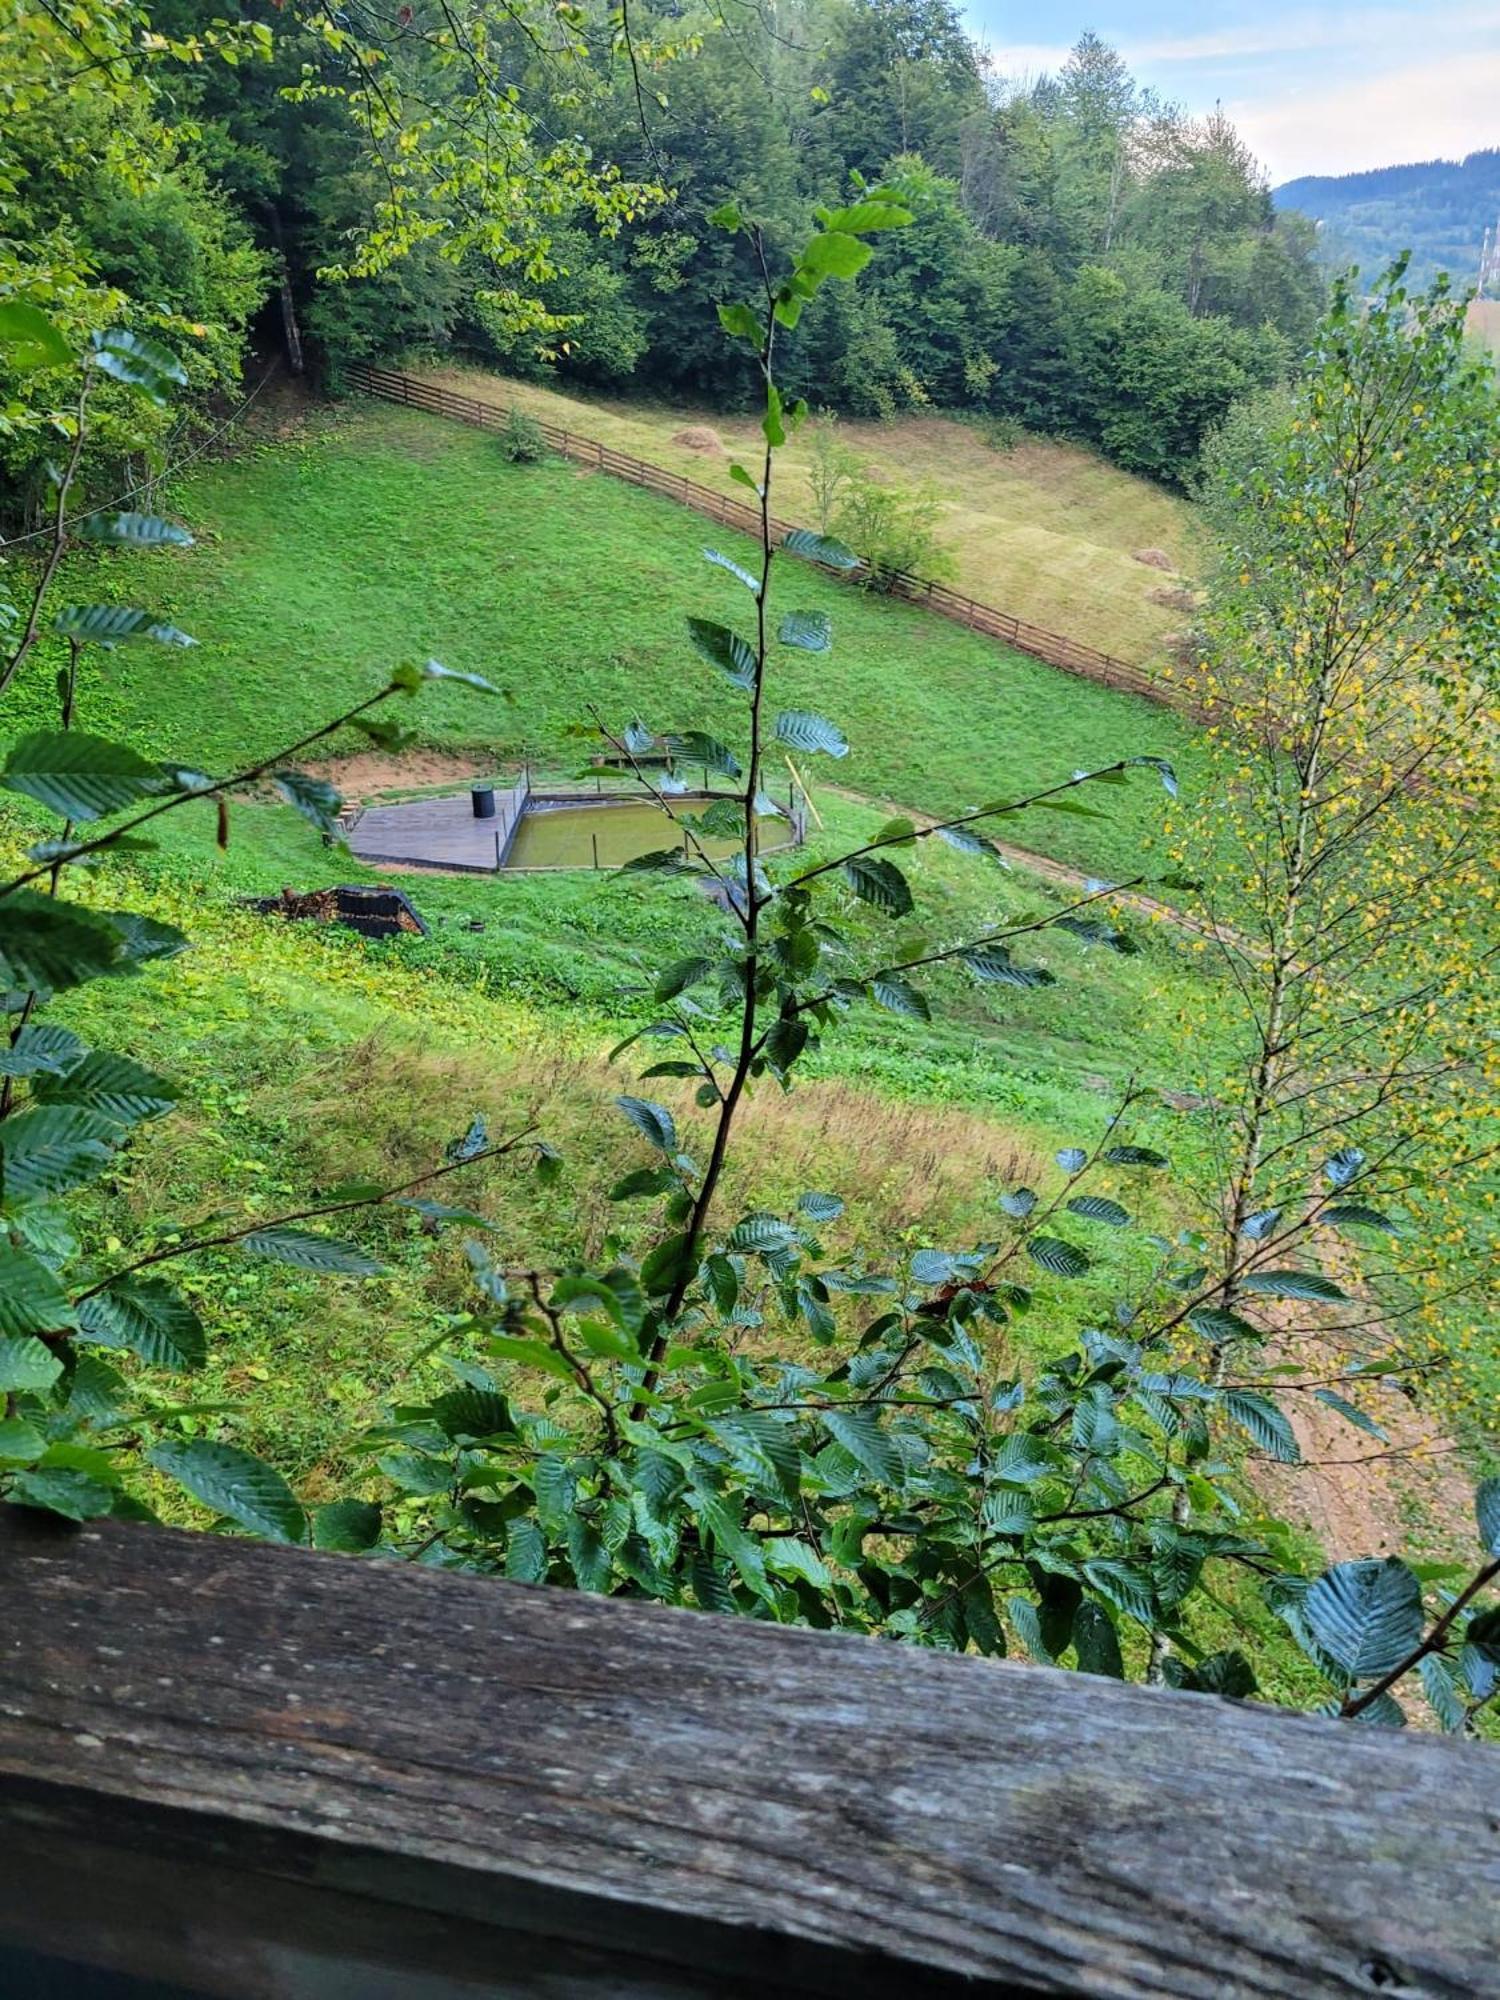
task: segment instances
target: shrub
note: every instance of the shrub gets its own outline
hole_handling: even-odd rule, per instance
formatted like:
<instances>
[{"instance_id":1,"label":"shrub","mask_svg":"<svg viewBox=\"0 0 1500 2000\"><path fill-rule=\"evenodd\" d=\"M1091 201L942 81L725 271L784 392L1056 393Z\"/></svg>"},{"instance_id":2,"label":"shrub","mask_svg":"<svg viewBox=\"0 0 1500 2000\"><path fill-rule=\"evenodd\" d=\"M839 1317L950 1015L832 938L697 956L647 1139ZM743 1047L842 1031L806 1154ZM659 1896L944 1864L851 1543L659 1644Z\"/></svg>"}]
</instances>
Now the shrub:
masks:
<instances>
[{"instance_id":1,"label":"shrub","mask_svg":"<svg viewBox=\"0 0 1500 2000\"><path fill-rule=\"evenodd\" d=\"M536 420L516 405L510 405L506 422L497 437L500 449L508 461L514 464L532 464L541 462L547 455L547 448L542 431Z\"/></svg>"}]
</instances>

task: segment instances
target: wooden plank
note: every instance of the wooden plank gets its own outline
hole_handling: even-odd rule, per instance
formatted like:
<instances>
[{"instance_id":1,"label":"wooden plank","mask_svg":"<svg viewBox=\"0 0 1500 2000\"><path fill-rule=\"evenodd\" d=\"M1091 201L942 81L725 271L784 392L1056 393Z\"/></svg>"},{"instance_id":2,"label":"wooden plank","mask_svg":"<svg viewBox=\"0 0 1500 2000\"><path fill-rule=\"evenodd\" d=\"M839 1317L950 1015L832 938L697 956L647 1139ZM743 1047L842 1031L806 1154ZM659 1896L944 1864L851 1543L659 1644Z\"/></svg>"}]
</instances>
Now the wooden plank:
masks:
<instances>
[{"instance_id":1,"label":"wooden plank","mask_svg":"<svg viewBox=\"0 0 1500 2000\"><path fill-rule=\"evenodd\" d=\"M0 1647L0 1938L30 1950L59 1949L261 2000L328 1992L327 1957L309 1973L324 1898L333 1955L443 1982L414 1987L351 1976L339 1992L585 1996L1032 1994L1202 2000L1331 2000L1379 1992L1444 2000L1500 1994L1500 1753L1489 1747L1348 1725L1043 1670L435 1572L112 1523L71 1532L15 1511L0 1514L5 1614ZM208 1870L202 1913L192 1919L192 1869ZM490 1985L470 1983L488 1929ZM161 1955L188 1925L193 1952Z\"/></svg>"}]
</instances>

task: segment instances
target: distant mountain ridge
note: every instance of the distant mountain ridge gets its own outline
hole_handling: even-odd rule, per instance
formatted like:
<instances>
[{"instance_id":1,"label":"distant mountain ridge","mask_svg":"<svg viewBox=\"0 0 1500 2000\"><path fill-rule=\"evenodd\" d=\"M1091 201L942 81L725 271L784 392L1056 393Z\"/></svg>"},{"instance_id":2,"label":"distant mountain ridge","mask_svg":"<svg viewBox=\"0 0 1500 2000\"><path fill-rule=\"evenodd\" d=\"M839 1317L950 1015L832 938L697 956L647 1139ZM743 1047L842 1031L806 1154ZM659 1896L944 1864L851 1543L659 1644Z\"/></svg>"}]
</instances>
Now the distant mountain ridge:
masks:
<instances>
[{"instance_id":1,"label":"distant mountain ridge","mask_svg":"<svg viewBox=\"0 0 1500 2000\"><path fill-rule=\"evenodd\" d=\"M1272 190L1277 208L1298 210L1321 223L1323 260L1336 266L1357 263L1368 283L1404 248L1412 251L1412 280L1425 285L1440 270L1448 271L1459 289L1476 281L1484 229L1500 217L1500 148L1491 148L1457 160L1432 160L1337 176L1305 176Z\"/></svg>"}]
</instances>

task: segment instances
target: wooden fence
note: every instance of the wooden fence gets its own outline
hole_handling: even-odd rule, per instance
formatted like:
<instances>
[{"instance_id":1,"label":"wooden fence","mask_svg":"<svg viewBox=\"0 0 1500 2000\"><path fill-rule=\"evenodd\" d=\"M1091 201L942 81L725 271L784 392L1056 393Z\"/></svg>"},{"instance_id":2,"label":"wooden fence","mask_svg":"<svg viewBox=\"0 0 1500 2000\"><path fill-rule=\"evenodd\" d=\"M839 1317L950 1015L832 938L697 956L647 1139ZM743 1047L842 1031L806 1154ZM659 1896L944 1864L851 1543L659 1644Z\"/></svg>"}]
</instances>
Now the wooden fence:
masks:
<instances>
[{"instance_id":1,"label":"wooden fence","mask_svg":"<svg viewBox=\"0 0 1500 2000\"><path fill-rule=\"evenodd\" d=\"M863 566L865 576L873 574L882 590L1003 642L1058 669L1166 706L1177 706L1180 698L1146 669L1016 617L939 583L884 566ZM533 418L549 447L576 461L691 508L722 525L758 538L762 527L758 509L693 480L618 451L599 441ZM492 431L503 430L510 414L507 408L454 392L402 371L354 364L345 371L349 386L359 391ZM778 541L798 525L774 518L771 526Z\"/></svg>"},{"instance_id":2,"label":"wooden fence","mask_svg":"<svg viewBox=\"0 0 1500 2000\"><path fill-rule=\"evenodd\" d=\"M1107 2000L1351 2000L1363 1994L1446 2000L1500 1995L1500 1751L1480 1744L1280 1713L1257 1705L464 1575L110 1521L80 1528L0 1507L0 1991L7 2000L202 2000L767 2000L807 1994L874 2000L1041 1995Z\"/></svg>"}]
</instances>

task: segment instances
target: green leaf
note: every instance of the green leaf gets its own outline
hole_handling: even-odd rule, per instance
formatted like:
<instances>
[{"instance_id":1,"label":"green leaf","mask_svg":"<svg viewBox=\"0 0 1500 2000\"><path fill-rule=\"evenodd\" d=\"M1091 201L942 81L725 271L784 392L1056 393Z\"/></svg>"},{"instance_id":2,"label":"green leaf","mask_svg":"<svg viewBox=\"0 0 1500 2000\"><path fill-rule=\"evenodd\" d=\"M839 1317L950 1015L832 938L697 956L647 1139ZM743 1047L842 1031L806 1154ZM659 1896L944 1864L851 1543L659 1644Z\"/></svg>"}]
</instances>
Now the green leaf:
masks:
<instances>
[{"instance_id":1,"label":"green leaf","mask_svg":"<svg viewBox=\"0 0 1500 2000\"><path fill-rule=\"evenodd\" d=\"M13 1249L0 1233L0 1335L23 1335L69 1331L78 1325L76 1311L53 1270L42 1259L28 1252Z\"/></svg>"},{"instance_id":2,"label":"green leaf","mask_svg":"<svg viewBox=\"0 0 1500 2000\"><path fill-rule=\"evenodd\" d=\"M855 236L836 230L827 230L811 238L802 252L798 275L807 274L819 281L828 278L848 280L856 276L870 260L873 253L871 247Z\"/></svg>"},{"instance_id":3,"label":"green leaf","mask_svg":"<svg viewBox=\"0 0 1500 2000\"><path fill-rule=\"evenodd\" d=\"M1115 1627L1107 1611L1094 1598L1084 1598L1073 1613L1072 1636L1079 1671L1119 1679L1124 1679L1123 1660Z\"/></svg>"},{"instance_id":4,"label":"green leaf","mask_svg":"<svg viewBox=\"0 0 1500 2000\"><path fill-rule=\"evenodd\" d=\"M128 329L115 328L92 335L90 361L95 368L121 382L141 389L157 402L163 400L170 385L185 385L188 379L186 371L177 356L159 342Z\"/></svg>"},{"instance_id":5,"label":"green leaf","mask_svg":"<svg viewBox=\"0 0 1500 2000\"><path fill-rule=\"evenodd\" d=\"M1247 1699L1256 1693L1258 1684L1253 1668L1243 1654L1237 1650L1226 1650L1206 1656L1184 1674L1182 1684L1185 1689L1219 1695L1224 1698Z\"/></svg>"},{"instance_id":6,"label":"green leaf","mask_svg":"<svg viewBox=\"0 0 1500 2000\"><path fill-rule=\"evenodd\" d=\"M1382 1426L1345 1398L1329 1388L1320 1388L1313 1392L1314 1399L1333 1409L1362 1432L1382 1442L1389 1442L1389 1434Z\"/></svg>"},{"instance_id":7,"label":"green leaf","mask_svg":"<svg viewBox=\"0 0 1500 2000\"><path fill-rule=\"evenodd\" d=\"M1003 1483L1015 1485L1027 1485L1058 1470L1058 1453L1042 1439L1029 1432L1011 1433L1002 1440L991 1461L992 1476Z\"/></svg>"},{"instance_id":8,"label":"green leaf","mask_svg":"<svg viewBox=\"0 0 1500 2000\"><path fill-rule=\"evenodd\" d=\"M107 1165L113 1156L116 1128L110 1120L79 1106L42 1104L12 1115L0 1124L0 1188L11 1205L37 1199L74 1187Z\"/></svg>"},{"instance_id":9,"label":"green leaf","mask_svg":"<svg viewBox=\"0 0 1500 2000\"><path fill-rule=\"evenodd\" d=\"M882 1485L895 1485L900 1482L903 1466L900 1454L893 1442L881 1428L876 1414L870 1410L857 1408L841 1411L828 1410L820 1413L822 1422L831 1436L855 1461L866 1474Z\"/></svg>"},{"instance_id":10,"label":"green leaf","mask_svg":"<svg viewBox=\"0 0 1500 2000\"><path fill-rule=\"evenodd\" d=\"M79 731L31 733L19 739L10 749L0 787L32 798L67 819L89 821L171 788L160 767L147 761L129 747Z\"/></svg>"},{"instance_id":11,"label":"green leaf","mask_svg":"<svg viewBox=\"0 0 1500 2000\"><path fill-rule=\"evenodd\" d=\"M783 406L779 390L774 383L768 383L766 389L766 405L761 427L769 445L775 449L785 444L787 435L783 418Z\"/></svg>"},{"instance_id":12,"label":"green leaf","mask_svg":"<svg viewBox=\"0 0 1500 2000\"><path fill-rule=\"evenodd\" d=\"M720 326L733 337L745 339L757 348L764 346L766 336L764 328L756 315L748 305L741 303L725 304L720 302L716 308Z\"/></svg>"},{"instance_id":13,"label":"green leaf","mask_svg":"<svg viewBox=\"0 0 1500 2000\"><path fill-rule=\"evenodd\" d=\"M1491 1477L1482 1481L1477 1488L1475 1499L1476 1516L1481 1543L1489 1555L1500 1558L1500 1477Z\"/></svg>"},{"instance_id":14,"label":"green leaf","mask_svg":"<svg viewBox=\"0 0 1500 2000\"><path fill-rule=\"evenodd\" d=\"M823 1592L832 1588L833 1576L820 1555L805 1540L795 1536L779 1536L767 1542L763 1552L767 1567L775 1574L802 1580Z\"/></svg>"},{"instance_id":15,"label":"green leaf","mask_svg":"<svg viewBox=\"0 0 1500 2000\"><path fill-rule=\"evenodd\" d=\"M781 545L785 553L840 571L851 571L861 567L861 559L843 543L835 538L804 529L794 529L787 534Z\"/></svg>"},{"instance_id":16,"label":"green leaf","mask_svg":"<svg viewBox=\"0 0 1500 2000\"><path fill-rule=\"evenodd\" d=\"M174 956L187 949L190 941L181 932L170 926L132 912L115 911L106 914L104 919L114 928L120 938L121 958L113 970L132 973L142 964Z\"/></svg>"},{"instance_id":17,"label":"green leaf","mask_svg":"<svg viewBox=\"0 0 1500 2000\"><path fill-rule=\"evenodd\" d=\"M110 1486L82 1471L63 1467L38 1467L18 1473L7 1497L17 1504L56 1514L76 1522L82 1522L108 1515L114 1509L116 1494Z\"/></svg>"},{"instance_id":18,"label":"green leaf","mask_svg":"<svg viewBox=\"0 0 1500 2000\"><path fill-rule=\"evenodd\" d=\"M1268 1398L1255 1392L1232 1390L1225 1392L1223 1401L1226 1414L1252 1437L1260 1449L1279 1462L1300 1463L1300 1453L1292 1426L1282 1411Z\"/></svg>"},{"instance_id":19,"label":"green leaf","mask_svg":"<svg viewBox=\"0 0 1500 2000\"><path fill-rule=\"evenodd\" d=\"M933 829L941 840L956 851L971 854L983 855L998 862L1002 866L1007 866L992 841L965 825L940 825Z\"/></svg>"},{"instance_id":20,"label":"green leaf","mask_svg":"<svg viewBox=\"0 0 1500 2000\"><path fill-rule=\"evenodd\" d=\"M200 1439L163 1441L148 1453L149 1462L206 1505L254 1533L279 1543L300 1543L307 1538L307 1523L304 1512L284 1479L273 1467L239 1447Z\"/></svg>"},{"instance_id":21,"label":"green leaf","mask_svg":"<svg viewBox=\"0 0 1500 2000\"><path fill-rule=\"evenodd\" d=\"M616 1097L616 1104L631 1124L653 1145L666 1154L673 1155L679 1150L675 1122L671 1113L666 1107L656 1102L628 1095Z\"/></svg>"},{"instance_id":22,"label":"green leaf","mask_svg":"<svg viewBox=\"0 0 1500 2000\"><path fill-rule=\"evenodd\" d=\"M827 613L819 611L797 611L786 614L779 624L779 639L782 644L815 653L827 651L831 645L831 621Z\"/></svg>"},{"instance_id":23,"label":"green leaf","mask_svg":"<svg viewBox=\"0 0 1500 2000\"><path fill-rule=\"evenodd\" d=\"M1038 1664L1052 1666L1056 1665L1055 1657L1046 1644L1037 1607L1031 1600L1019 1595L1007 1597L1005 1608L1008 1617L1028 1655Z\"/></svg>"},{"instance_id":24,"label":"green leaf","mask_svg":"<svg viewBox=\"0 0 1500 2000\"><path fill-rule=\"evenodd\" d=\"M689 1268L693 1249L692 1238L687 1232L670 1236L648 1254L641 1266L641 1283L643 1289L649 1297L661 1297L670 1293Z\"/></svg>"},{"instance_id":25,"label":"green leaf","mask_svg":"<svg viewBox=\"0 0 1500 2000\"><path fill-rule=\"evenodd\" d=\"M1465 1649L1473 1649L1491 1665L1500 1665L1500 1606L1475 1613L1469 1622L1464 1637Z\"/></svg>"},{"instance_id":26,"label":"green leaf","mask_svg":"<svg viewBox=\"0 0 1500 2000\"><path fill-rule=\"evenodd\" d=\"M844 1213L845 1202L836 1195L808 1190L799 1197L797 1207L814 1222L826 1223L835 1220Z\"/></svg>"},{"instance_id":27,"label":"green leaf","mask_svg":"<svg viewBox=\"0 0 1500 2000\"><path fill-rule=\"evenodd\" d=\"M1154 1149L1132 1144L1124 1144L1107 1149L1102 1156L1106 1163L1124 1166L1142 1166L1165 1169L1170 1163L1168 1157Z\"/></svg>"},{"instance_id":28,"label":"green leaf","mask_svg":"<svg viewBox=\"0 0 1500 2000\"><path fill-rule=\"evenodd\" d=\"M909 886L899 869L887 859L873 855L855 855L842 863L842 874L857 896L893 918L908 915L914 907Z\"/></svg>"},{"instance_id":29,"label":"green leaf","mask_svg":"<svg viewBox=\"0 0 1500 2000\"><path fill-rule=\"evenodd\" d=\"M739 206L731 201L723 204L708 213L706 219L710 226L732 233L737 232L743 225L743 217Z\"/></svg>"},{"instance_id":30,"label":"green leaf","mask_svg":"<svg viewBox=\"0 0 1500 2000\"><path fill-rule=\"evenodd\" d=\"M546 1542L538 1523L525 1518L514 1518L506 1521L506 1540L505 1575L509 1580L531 1584L539 1584L545 1581L548 1567Z\"/></svg>"},{"instance_id":31,"label":"green leaf","mask_svg":"<svg viewBox=\"0 0 1500 2000\"><path fill-rule=\"evenodd\" d=\"M328 780L294 769L281 769L272 774L274 785L283 798L321 832L335 833L342 802L337 791Z\"/></svg>"},{"instance_id":32,"label":"green leaf","mask_svg":"<svg viewBox=\"0 0 1500 2000\"><path fill-rule=\"evenodd\" d=\"M1028 1255L1042 1268L1059 1277L1070 1278L1081 1276L1090 1269L1091 1261L1082 1249L1061 1239L1044 1236L1033 1236L1027 1239L1025 1246Z\"/></svg>"},{"instance_id":33,"label":"green leaf","mask_svg":"<svg viewBox=\"0 0 1500 2000\"><path fill-rule=\"evenodd\" d=\"M22 1028L14 1043L7 1048L0 1039L0 1076L22 1077L63 1076L82 1059L86 1052L85 1044L70 1030L47 1023L30 1023Z\"/></svg>"},{"instance_id":34,"label":"green leaf","mask_svg":"<svg viewBox=\"0 0 1500 2000\"><path fill-rule=\"evenodd\" d=\"M1260 1331L1239 1315L1227 1309L1210 1305L1202 1305L1193 1308L1186 1316L1187 1324L1204 1338L1215 1342L1241 1338L1260 1339Z\"/></svg>"},{"instance_id":35,"label":"green leaf","mask_svg":"<svg viewBox=\"0 0 1500 2000\"><path fill-rule=\"evenodd\" d=\"M68 367L74 362L74 355L66 339L51 319L37 307L22 299L0 300L0 349L9 368L18 374L48 368Z\"/></svg>"},{"instance_id":36,"label":"green leaf","mask_svg":"<svg viewBox=\"0 0 1500 2000\"><path fill-rule=\"evenodd\" d=\"M356 1499L345 1499L324 1504L314 1509L312 1517L312 1541L315 1548L330 1552L354 1554L368 1551L379 1542L382 1525L381 1508L376 1504Z\"/></svg>"},{"instance_id":37,"label":"green leaf","mask_svg":"<svg viewBox=\"0 0 1500 2000\"><path fill-rule=\"evenodd\" d=\"M193 546L194 537L186 528L153 515L126 511L122 512L101 512L90 516L79 525L78 533L83 539L136 547Z\"/></svg>"},{"instance_id":38,"label":"green leaf","mask_svg":"<svg viewBox=\"0 0 1500 2000\"><path fill-rule=\"evenodd\" d=\"M796 1499L800 1484L801 1456L790 1421L773 1413L746 1409L705 1423L706 1430L724 1449L749 1481L789 1499Z\"/></svg>"},{"instance_id":39,"label":"green leaf","mask_svg":"<svg viewBox=\"0 0 1500 2000\"><path fill-rule=\"evenodd\" d=\"M869 982L869 990L876 1003L887 1010L896 1014L924 1021L932 1019L930 1006L925 996L902 977L889 972L875 974Z\"/></svg>"},{"instance_id":40,"label":"green leaf","mask_svg":"<svg viewBox=\"0 0 1500 2000\"><path fill-rule=\"evenodd\" d=\"M163 1280L123 1277L112 1282L105 1290L79 1303L80 1338L98 1345L129 1350L149 1365L169 1370L188 1370L202 1365L206 1358L206 1338L202 1324L189 1304Z\"/></svg>"},{"instance_id":41,"label":"green leaf","mask_svg":"<svg viewBox=\"0 0 1500 2000\"><path fill-rule=\"evenodd\" d=\"M50 1388L62 1373L62 1361L40 1340L30 1334L18 1338L0 1337L0 1393L41 1391ZM9 1321L13 1311L12 1300L0 1300L0 1311ZM6 1274L7 1264L0 1261L0 1283Z\"/></svg>"},{"instance_id":42,"label":"green leaf","mask_svg":"<svg viewBox=\"0 0 1500 2000\"><path fill-rule=\"evenodd\" d=\"M1428 1703L1444 1732L1454 1734L1463 1730L1468 1719L1466 1706L1458 1694L1452 1669L1446 1659L1436 1654L1428 1654L1418 1664L1418 1671Z\"/></svg>"},{"instance_id":43,"label":"green leaf","mask_svg":"<svg viewBox=\"0 0 1500 2000\"><path fill-rule=\"evenodd\" d=\"M247 1253L311 1271L362 1276L381 1275L386 1267L355 1247L320 1234L289 1226L271 1226L252 1232L239 1240L239 1247Z\"/></svg>"},{"instance_id":44,"label":"green leaf","mask_svg":"<svg viewBox=\"0 0 1500 2000\"><path fill-rule=\"evenodd\" d=\"M1319 1302L1347 1302L1349 1297L1336 1283L1320 1274L1287 1269L1252 1271L1238 1280L1241 1289L1258 1295L1278 1298Z\"/></svg>"},{"instance_id":45,"label":"green leaf","mask_svg":"<svg viewBox=\"0 0 1500 2000\"><path fill-rule=\"evenodd\" d=\"M852 205L829 212L820 212L818 220L826 230L855 235L906 225L915 220L912 211L889 199L864 199Z\"/></svg>"},{"instance_id":46,"label":"green leaf","mask_svg":"<svg viewBox=\"0 0 1500 2000\"><path fill-rule=\"evenodd\" d=\"M706 560L724 570L739 581L758 599L760 593L760 583L758 578L732 558L716 549L706 547L703 552ZM690 624L701 621L689 620Z\"/></svg>"},{"instance_id":47,"label":"green leaf","mask_svg":"<svg viewBox=\"0 0 1500 2000\"><path fill-rule=\"evenodd\" d=\"M701 731L664 734L659 740L662 747L675 757L690 763L706 765L711 770L733 777L739 776L741 768L733 752L719 739Z\"/></svg>"},{"instance_id":48,"label":"green leaf","mask_svg":"<svg viewBox=\"0 0 1500 2000\"><path fill-rule=\"evenodd\" d=\"M665 1002L672 999L709 976L714 969L714 962L707 957L693 956L676 961L660 974L655 982L654 997L659 1001Z\"/></svg>"},{"instance_id":49,"label":"green leaf","mask_svg":"<svg viewBox=\"0 0 1500 2000\"><path fill-rule=\"evenodd\" d=\"M678 1177L672 1168L664 1166L659 1168L640 1168L629 1173L611 1187L607 1196L612 1202L662 1194L678 1186Z\"/></svg>"},{"instance_id":50,"label":"green leaf","mask_svg":"<svg viewBox=\"0 0 1500 2000\"><path fill-rule=\"evenodd\" d=\"M761 487L751 473L740 463L732 462L729 467L729 476L733 481L746 487L760 497Z\"/></svg>"},{"instance_id":51,"label":"green leaf","mask_svg":"<svg viewBox=\"0 0 1500 2000\"><path fill-rule=\"evenodd\" d=\"M1066 1205L1068 1210L1086 1219L1103 1223L1113 1227L1119 1227L1128 1224L1130 1220L1129 1212L1116 1202L1102 1196L1082 1195L1069 1200Z\"/></svg>"},{"instance_id":52,"label":"green leaf","mask_svg":"<svg viewBox=\"0 0 1500 2000\"><path fill-rule=\"evenodd\" d=\"M1091 1559L1083 1564L1085 1578L1115 1609L1150 1628L1155 1622L1153 1595L1148 1576L1131 1564L1110 1559Z\"/></svg>"},{"instance_id":53,"label":"green leaf","mask_svg":"<svg viewBox=\"0 0 1500 2000\"><path fill-rule=\"evenodd\" d=\"M1393 1234L1400 1234L1398 1225L1380 1211L1360 1203L1333 1204L1320 1212L1317 1220L1338 1227L1366 1228Z\"/></svg>"},{"instance_id":54,"label":"green leaf","mask_svg":"<svg viewBox=\"0 0 1500 2000\"><path fill-rule=\"evenodd\" d=\"M52 629L61 636L83 642L112 646L131 641L143 640L181 648L192 647L199 642L175 626L140 608L106 604L64 606L53 616Z\"/></svg>"},{"instance_id":55,"label":"green leaf","mask_svg":"<svg viewBox=\"0 0 1500 2000\"><path fill-rule=\"evenodd\" d=\"M755 652L745 640L724 625L696 617L689 617L686 621L692 645L702 658L722 670L733 684L745 691L754 686L757 664Z\"/></svg>"},{"instance_id":56,"label":"green leaf","mask_svg":"<svg viewBox=\"0 0 1500 2000\"><path fill-rule=\"evenodd\" d=\"M165 1114L175 1106L179 1095L172 1085L126 1056L94 1049L59 1075L43 1075L33 1084L33 1097L40 1103L75 1105L89 1110L121 1127L130 1127Z\"/></svg>"},{"instance_id":57,"label":"green leaf","mask_svg":"<svg viewBox=\"0 0 1500 2000\"><path fill-rule=\"evenodd\" d=\"M1303 1603L1303 1615L1316 1643L1351 1679L1378 1679L1397 1667L1421 1641L1424 1625L1420 1584L1405 1564L1395 1558L1346 1562L1329 1569L1310 1586Z\"/></svg>"},{"instance_id":58,"label":"green leaf","mask_svg":"<svg viewBox=\"0 0 1500 2000\"><path fill-rule=\"evenodd\" d=\"M731 1252L761 1255L785 1250L796 1239L792 1227L781 1217L768 1212L756 1212L742 1218L731 1231L727 1239L727 1247Z\"/></svg>"},{"instance_id":59,"label":"green leaf","mask_svg":"<svg viewBox=\"0 0 1500 2000\"><path fill-rule=\"evenodd\" d=\"M812 711L782 711L776 718L775 733L777 740L803 752L822 752L840 759L847 754L849 746L844 734L832 723Z\"/></svg>"},{"instance_id":60,"label":"green leaf","mask_svg":"<svg viewBox=\"0 0 1500 2000\"><path fill-rule=\"evenodd\" d=\"M1025 989L1033 989L1055 983L1055 975L1045 968L1015 964L1005 946L973 946L958 954L958 960L980 981L986 983L1003 983Z\"/></svg>"}]
</instances>

